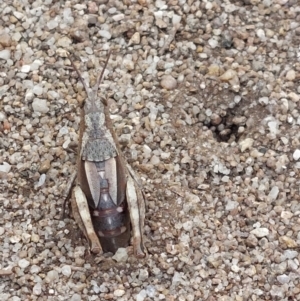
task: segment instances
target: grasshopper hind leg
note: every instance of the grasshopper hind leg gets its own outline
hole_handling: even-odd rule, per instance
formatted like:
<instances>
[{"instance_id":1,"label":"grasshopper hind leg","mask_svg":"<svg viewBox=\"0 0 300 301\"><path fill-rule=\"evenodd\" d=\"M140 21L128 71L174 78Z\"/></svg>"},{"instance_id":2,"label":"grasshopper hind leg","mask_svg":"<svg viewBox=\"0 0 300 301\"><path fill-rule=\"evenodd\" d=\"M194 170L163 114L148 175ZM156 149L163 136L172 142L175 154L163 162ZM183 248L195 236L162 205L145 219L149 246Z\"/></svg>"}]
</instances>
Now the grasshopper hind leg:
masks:
<instances>
[{"instance_id":1,"label":"grasshopper hind leg","mask_svg":"<svg viewBox=\"0 0 300 301\"><path fill-rule=\"evenodd\" d=\"M97 254L102 252L102 248L98 238L95 232L91 219L86 197L81 189L78 185L74 187L72 194L71 203L73 216L79 227L82 231L89 242L91 252Z\"/></svg>"}]
</instances>

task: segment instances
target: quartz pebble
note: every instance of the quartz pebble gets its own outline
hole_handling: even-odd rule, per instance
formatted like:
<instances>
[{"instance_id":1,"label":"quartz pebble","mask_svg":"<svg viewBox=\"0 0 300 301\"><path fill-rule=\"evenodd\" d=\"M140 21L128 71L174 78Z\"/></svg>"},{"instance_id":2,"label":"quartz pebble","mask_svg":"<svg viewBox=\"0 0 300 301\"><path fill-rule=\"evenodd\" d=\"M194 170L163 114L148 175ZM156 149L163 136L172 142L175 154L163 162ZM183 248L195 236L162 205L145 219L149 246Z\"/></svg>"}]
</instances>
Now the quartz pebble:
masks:
<instances>
[{"instance_id":1,"label":"quartz pebble","mask_svg":"<svg viewBox=\"0 0 300 301\"><path fill-rule=\"evenodd\" d=\"M82 299L80 295L78 294L73 294L70 300L71 301L81 301Z\"/></svg>"},{"instance_id":2,"label":"quartz pebble","mask_svg":"<svg viewBox=\"0 0 300 301\"><path fill-rule=\"evenodd\" d=\"M10 55L11 55L10 51L7 49L3 49L5 50L0 50L0 59L6 60L6 61L10 59Z\"/></svg>"},{"instance_id":3,"label":"quartz pebble","mask_svg":"<svg viewBox=\"0 0 300 301\"><path fill-rule=\"evenodd\" d=\"M293 159L295 160L299 160L300 158L300 150L298 149L296 149L293 154Z\"/></svg>"},{"instance_id":4,"label":"quartz pebble","mask_svg":"<svg viewBox=\"0 0 300 301\"><path fill-rule=\"evenodd\" d=\"M123 296L125 293L125 291L121 289L118 289L114 291L114 296L119 297Z\"/></svg>"},{"instance_id":5,"label":"quartz pebble","mask_svg":"<svg viewBox=\"0 0 300 301\"><path fill-rule=\"evenodd\" d=\"M4 234L5 233L5 229L2 227L0 227L0 236Z\"/></svg>"},{"instance_id":6,"label":"quartz pebble","mask_svg":"<svg viewBox=\"0 0 300 301\"><path fill-rule=\"evenodd\" d=\"M146 289L145 291L144 289L140 291L136 296L136 301L144 301L144 300L147 296L147 294Z\"/></svg>"},{"instance_id":7,"label":"quartz pebble","mask_svg":"<svg viewBox=\"0 0 300 301\"><path fill-rule=\"evenodd\" d=\"M35 98L32 104L33 111L36 112L43 113L47 113L49 111L49 107L48 107L46 99L39 99Z\"/></svg>"},{"instance_id":8,"label":"quartz pebble","mask_svg":"<svg viewBox=\"0 0 300 301\"><path fill-rule=\"evenodd\" d=\"M291 81L295 80L296 76L296 72L293 70L289 70L286 75L287 80Z\"/></svg>"},{"instance_id":9,"label":"quartz pebble","mask_svg":"<svg viewBox=\"0 0 300 301\"><path fill-rule=\"evenodd\" d=\"M40 295L42 292L42 287L41 283L38 283L34 285L33 290L34 291L32 291L34 295Z\"/></svg>"},{"instance_id":10,"label":"quartz pebble","mask_svg":"<svg viewBox=\"0 0 300 301\"><path fill-rule=\"evenodd\" d=\"M18 266L23 269L24 269L30 265L30 262L28 260L24 259L20 259L18 262Z\"/></svg>"},{"instance_id":11,"label":"quartz pebble","mask_svg":"<svg viewBox=\"0 0 300 301\"><path fill-rule=\"evenodd\" d=\"M251 138L248 138L240 142L240 144L241 152L247 151L246 150L251 148L254 142L255 141Z\"/></svg>"},{"instance_id":12,"label":"quartz pebble","mask_svg":"<svg viewBox=\"0 0 300 301\"><path fill-rule=\"evenodd\" d=\"M126 248L119 248L116 252L114 256L112 257L115 261L120 262L126 262L128 258L128 256Z\"/></svg>"},{"instance_id":13,"label":"quartz pebble","mask_svg":"<svg viewBox=\"0 0 300 301\"><path fill-rule=\"evenodd\" d=\"M261 238L269 235L269 230L266 228L257 228L253 230L250 232L256 236L256 237Z\"/></svg>"},{"instance_id":14,"label":"quartz pebble","mask_svg":"<svg viewBox=\"0 0 300 301\"><path fill-rule=\"evenodd\" d=\"M177 83L176 79L175 79L170 75L166 75L166 77L165 75L161 81L161 85L164 89L171 90L175 89L177 87Z\"/></svg>"},{"instance_id":15,"label":"quartz pebble","mask_svg":"<svg viewBox=\"0 0 300 301\"><path fill-rule=\"evenodd\" d=\"M2 166L1 164L0 167L0 172L6 173L10 172L11 168L11 165L6 162L3 162Z\"/></svg>"},{"instance_id":16,"label":"quartz pebble","mask_svg":"<svg viewBox=\"0 0 300 301\"><path fill-rule=\"evenodd\" d=\"M271 200L276 200L279 193L279 188L276 186L272 187L272 188L268 196Z\"/></svg>"},{"instance_id":17,"label":"quartz pebble","mask_svg":"<svg viewBox=\"0 0 300 301\"><path fill-rule=\"evenodd\" d=\"M68 265L64 265L61 270L61 272L64 276L69 277L71 276L72 271L70 266Z\"/></svg>"},{"instance_id":18,"label":"quartz pebble","mask_svg":"<svg viewBox=\"0 0 300 301\"><path fill-rule=\"evenodd\" d=\"M46 276L45 281L48 283L53 283L58 281L59 279L59 275L57 271L56 270L52 270L48 272Z\"/></svg>"}]
</instances>

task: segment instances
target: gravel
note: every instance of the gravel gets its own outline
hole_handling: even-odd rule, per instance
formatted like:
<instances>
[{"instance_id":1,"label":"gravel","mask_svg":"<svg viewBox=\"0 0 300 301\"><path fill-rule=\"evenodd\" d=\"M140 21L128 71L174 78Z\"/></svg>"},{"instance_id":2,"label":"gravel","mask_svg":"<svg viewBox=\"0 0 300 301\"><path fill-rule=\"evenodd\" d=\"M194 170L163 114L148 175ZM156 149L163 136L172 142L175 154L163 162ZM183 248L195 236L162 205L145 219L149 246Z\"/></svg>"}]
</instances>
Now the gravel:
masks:
<instances>
[{"instance_id":1,"label":"gravel","mask_svg":"<svg viewBox=\"0 0 300 301\"><path fill-rule=\"evenodd\" d=\"M205 300L300 300L300 204L299 200L300 140L300 95L299 80L300 8L297 0L200 1L172 0L102 1L92 2L37 0L33 1L1 1L0 6L0 183L0 300L120 300L178 300L182 301ZM131 247L119 250L117 254L90 255L87 243L71 216L61 219L63 203L71 175L75 169L80 117L79 108L86 96L82 86L67 57L67 52L71 53L84 78L94 84L109 49L113 51L101 88L102 96L106 98L111 110L113 123L127 159L142 179L147 201L145 239L149 254L144 261L133 257Z\"/></svg>"}]
</instances>

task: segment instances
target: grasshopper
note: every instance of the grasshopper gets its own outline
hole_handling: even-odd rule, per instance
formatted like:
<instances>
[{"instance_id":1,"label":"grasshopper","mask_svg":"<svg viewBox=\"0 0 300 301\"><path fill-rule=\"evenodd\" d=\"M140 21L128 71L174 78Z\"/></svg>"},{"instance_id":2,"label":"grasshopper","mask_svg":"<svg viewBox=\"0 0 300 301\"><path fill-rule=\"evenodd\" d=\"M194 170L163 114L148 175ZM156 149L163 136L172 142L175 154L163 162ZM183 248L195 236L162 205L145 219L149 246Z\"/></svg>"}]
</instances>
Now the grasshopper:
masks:
<instances>
[{"instance_id":1,"label":"grasshopper","mask_svg":"<svg viewBox=\"0 0 300 301\"><path fill-rule=\"evenodd\" d=\"M75 220L87 238L92 253L114 252L120 247L125 247L129 244L131 229L133 238L132 243L135 256L140 258L145 256L145 249L143 243L143 231L145 211L145 201L139 178L127 162L122 153L115 133L112 124L107 103L104 99L98 97L97 93L110 57L109 53L102 71L98 77L94 87L90 88L69 56L70 61L73 67L82 83L87 95L81 111L81 117L77 163L77 174L74 178L75 186L72 190L71 201L72 212Z\"/></svg>"}]
</instances>

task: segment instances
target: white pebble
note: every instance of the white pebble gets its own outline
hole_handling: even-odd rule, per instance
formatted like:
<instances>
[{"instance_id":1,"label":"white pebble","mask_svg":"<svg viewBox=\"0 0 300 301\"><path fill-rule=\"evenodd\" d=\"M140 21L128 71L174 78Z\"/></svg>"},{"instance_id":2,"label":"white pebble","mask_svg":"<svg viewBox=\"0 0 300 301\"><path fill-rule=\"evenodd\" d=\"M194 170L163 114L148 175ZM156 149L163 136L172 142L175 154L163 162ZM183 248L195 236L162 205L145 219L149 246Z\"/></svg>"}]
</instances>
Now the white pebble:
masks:
<instances>
[{"instance_id":1,"label":"white pebble","mask_svg":"<svg viewBox=\"0 0 300 301\"><path fill-rule=\"evenodd\" d=\"M182 226L185 231L190 231L193 227L193 222L192 221L188 221L184 223L183 222Z\"/></svg>"},{"instance_id":2,"label":"white pebble","mask_svg":"<svg viewBox=\"0 0 300 301\"><path fill-rule=\"evenodd\" d=\"M0 172L6 173L10 172L11 168L11 165L6 162L3 162L2 166L1 164L0 167Z\"/></svg>"},{"instance_id":3,"label":"white pebble","mask_svg":"<svg viewBox=\"0 0 300 301\"><path fill-rule=\"evenodd\" d=\"M42 291L42 288L41 283L38 283L34 285L32 292L34 295L40 295Z\"/></svg>"},{"instance_id":4,"label":"white pebble","mask_svg":"<svg viewBox=\"0 0 300 301\"><path fill-rule=\"evenodd\" d=\"M32 92L36 95L42 95L43 93L43 88L39 85L35 85L33 88Z\"/></svg>"},{"instance_id":5,"label":"white pebble","mask_svg":"<svg viewBox=\"0 0 300 301\"><path fill-rule=\"evenodd\" d=\"M4 234L5 230L3 227L0 227L0 236Z\"/></svg>"},{"instance_id":6,"label":"white pebble","mask_svg":"<svg viewBox=\"0 0 300 301\"><path fill-rule=\"evenodd\" d=\"M18 266L23 269L24 269L30 265L30 262L28 260L24 259L20 259L18 262Z\"/></svg>"},{"instance_id":7,"label":"white pebble","mask_svg":"<svg viewBox=\"0 0 300 301\"><path fill-rule=\"evenodd\" d=\"M126 262L128 258L128 256L127 249L125 248L119 248L116 252L114 256L111 258L117 262Z\"/></svg>"},{"instance_id":8,"label":"white pebble","mask_svg":"<svg viewBox=\"0 0 300 301\"><path fill-rule=\"evenodd\" d=\"M99 32L98 32L100 36L107 39L111 39L111 35L109 31L105 30L99 30Z\"/></svg>"},{"instance_id":9,"label":"white pebble","mask_svg":"<svg viewBox=\"0 0 300 301\"><path fill-rule=\"evenodd\" d=\"M184 282L180 273L179 272L175 272L173 277L172 280L172 285L176 286L178 284L183 284L183 282Z\"/></svg>"},{"instance_id":10,"label":"white pebble","mask_svg":"<svg viewBox=\"0 0 300 301\"><path fill-rule=\"evenodd\" d=\"M270 200L274 200L273 201L277 199L279 192L279 188L277 186L273 186L275 187L272 187L271 191L270 191L268 196Z\"/></svg>"},{"instance_id":11,"label":"white pebble","mask_svg":"<svg viewBox=\"0 0 300 301\"><path fill-rule=\"evenodd\" d=\"M34 112L47 113L49 110L46 99L41 99L35 98L32 104L32 107Z\"/></svg>"},{"instance_id":12,"label":"white pebble","mask_svg":"<svg viewBox=\"0 0 300 301\"><path fill-rule=\"evenodd\" d=\"M220 79L223 81L227 81L231 80L237 76L237 72L235 70L229 69L227 71L220 76Z\"/></svg>"},{"instance_id":13,"label":"white pebble","mask_svg":"<svg viewBox=\"0 0 300 301\"><path fill-rule=\"evenodd\" d=\"M12 40L16 41L16 42L20 41L21 37L22 39L22 34L21 36L20 32L17 32L12 35Z\"/></svg>"},{"instance_id":14,"label":"white pebble","mask_svg":"<svg viewBox=\"0 0 300 301\"><path fill-rule=\"evenodd\" d=\"M118 21L120 21L124 19L125 15L123 14L118 14L113 16L112 15L112 19L117 22Z\"/></svg>"},{"instance_id":15,"label":"white pebble","mask_svg":"<svg viewBox=\"0 0 300 301\"><path fill-rule=\"evenodd\" d=\"M6 61L10 59L10 50L6 49L2 50L0 52L0 59L6 60Z\"/></svg>"},{"instance_id":16,"label":"white pebble","mask_svg":"<svg viewBox=\"0 0 300 301\"><path fill-rule=\"evenodd\" d=\"M258 99L258 102L263 105L268 105L269 101L269 98L267 97L262 97Z\"/></svg>"},{"instance_id":17,"label":"white pebble","mask_svg":"<svg viewBox=\"0 0 300 301\"><path fill-rule=\"evenodd\" d=\"M258 29L256 32L257 37L261 39L261 40L265 40L265 33L263 29Z\"/></svg>"},{"instance_id":18,"label":"white pebble","mask_svg":"<svg viewBox=\"0 0 300 301\"><path fill-rule=\"evenodd\" d=\"M288 283L290 281L290 277L288 275L284 274L282 275L278 275L277 278L278 282L280 282L282 284Z\"/></svg>"},{"instance_id":19,"label":"white pebble","mask_svg":"<svg viewBox=\"0 0 300 301\"><path fill-rule=\"evenodd\" d=\"M81 301L81 296L80 295L75 293L71 298L70 301Z\"/></svg>"},{"instance_id":20,"label":"white pebble","mask_svg":"<svg viewBox=\"0 0 300 301\"><path fill-rule=\"evenodd\" d=\"M250 233L254 234L256 237L261 238L269 235L269 230L266 228L257 228L253 230Z\"/></svg>"},{"instance_id":21,"label":"white pebble","mask_svg":"<svg viewBox=\"0 0 300 301\"><path fill-rule=\"evenodd\" d=\"M0 112L0 122L3 122L6 118L6 116L4 112Z\"/></svg>"},{"instance_id":22,"label":"white pebble","mask_svg":"<svg viewBox=\"0 0 300 301\"><path fill-rule=\"evenodd\" d=\"M168 151L168 153L166 152L162 152L161 154L161 158L164 160L170 158L170 154L171 155Z\"/></svg>"},{"instance_id":23,"label":"white pebble","mask_svg":"<svg viewBox=\"0 0 300 301\"><path fill-rule=\"evenodd\" d=\"M239 203L235 201L228 199L226 203L226 204L225 210L229 210L228 211L235 209L237 206L238 208Z\"/></svg>"},{"instance_id":24,"label":"white pebble","mask_svg":"<svg viewBox=\"0 0 300 301\"><path fill-rule=\"evenodd\" d=\"M172 24L175 25L179 24L181 20L181 16L174 14L172 18Z\"/></svg>"},{"instance_id":25,"label":"white pebble","mask_svg":"<svg viewBox=\"0 0 300 301\"><path fill-rule=\"evenodd\" d=\"M45 281L48 283L53 283L58 281L59 280L59 276L57 271L56 270L52 270L48 272L46 278L45 276Z\"/></svg>"},{"instance_id":26,"label":"white pebble","mask_svg":"<svg viewBox=\"0 0 300 301\"><path fill-rule=\"evenodd\" d=\"M40 187L44 184L46 179L46 175L44 174L42 174L39 179L38 184L37 182L36 187Z\"/></svg>"},{"instance_id":27,"label":"white pebble","mask_svg":"<svg viewBox=\"0 0 300 301\"><path fill-rule=\"evenodd\" d=\"M215 39L213 38L208 40L208 45L209 43L210 47L214 49L215 48L218 46L218 41Z\"/></svg>"},{"instance_id":28,"label":"white pebble","mask_svg":"<svg viewBox=\"0 0 300 301\"><path fill-rule=\"evenodd\" d=\"M125 291L121 289L118 289L114 291L114 296L119 297L123 296L125 293Z\"/></svg>"},{"instance_id":29,"label":"white pebble","mask_svg":"<svg viewBox=\"0 0 300 301\"><path fill-rule=\"evenodd\" d=\"M51 30L57 27L58 26L58 22L56 20L52 19L53 20L50 20L47 24L48 29Z\"/></svg>"},{"instance_id":30,"label":"white pebble","mask_svg":"<svg viewBox=\"0 0 300 301\"><path fill-rule=\"evenodd\" d=\"M139 272L138 280L139 279L141 281L145 281L147 278L148 280L149 274L148 272L147 269L141 269Z\"/></svg>"},{"instance_id":31,"label":"white pebble","mask_svg":"<svg viewBox=\"0 0 300 301\"><path fill-rule=\"evenodd\" d=\"M284 259L293 259L297 257L298 256L298 252L293 250L285 250L283 255Z\"/></svg>"},{"instance_id":32,"label":"white pebble","mask_svg":"<svg viewBox=\"0 0 300 301\"><path fill-rule=\"evenodd\" d=\"M276 120L268 122L268 126L271 134L275 134L275 136L278 132L278 122L279 121Z\"/></svg>"},{"instance_id":33,"label":"white pebble","mask_svg":"<svg viewBox=\"0 0 300 301\"><path fill-rule=\"evenodd\" d=\"M286 219L291 219L293 217L293 213L289 211L282 211L281 214L281 218Z\"/></svg>"},{"instance_id":34,"label":"white pebble","mask_svg":"<svg viewBox=\"0 0 300 301\"><path fill-rule=\"evenodd\" d=\"M147 295L146 290L145 291L144 289L140 291L136 296L136 301L144 301L144 299L145 299Z\"/></svg>"},{"instance_id":35,"label":"white pebble","mask_svg":"<svg viewBox=\"0 0 300 301\"><path fill-rule=\"evenodd\" d=\"M30 273L33 274L39 273L41 271L41 267L36 265L32 265L30 269Z\"/></svg>"},{"instance_id":36,"label":"white pebble","mask_svg":"<svg viewBox=\"0 0 300 301\"><path fill-rule=\"evenodd\" d=\"M240 269L239 268L237 265L233 264L231 267L231 269L233 272L238 273Z\"/></svg>"},{"instance_id":37,"label":"white pebble","mask_svg":"<svg viewBox=\"0 0 300 301\"><path fill-rule=\"evenodd\" d=\"M293 154L293 159L297 161L298 159L299 161L300 155L300 150L298 149L296 149Z\"/></svg>"},{"instance_id":38,"label":"white pebble","mask_svg":"<svg viewBox=\"0 0 300 301\"><path fill-rule=\"evenodd\" d=\"M38 70L41 65L43 65L43 62L40 60L34 60L33 64L32 62L30 66L30 67L32 71L34 70Z\"/></svg>"},{"instance_id":39,"label":"white pebble","mask_svg":"<svg viewBox=\"0 0 300 301\"><path fill-rule=\"evenodd\" d=\"M28 73L30 70L30 65L23 65L21 68L21 72L26 73Z\"/></svg>"},{"instance_id":40,"label":"white pebble","mask_svg":"<svg viewBox=\"0 0 300 301\"><path fill-rule=\"evenodd\" d=\"M227 176L223 176L221 179L222 182L227 183L229 182L229 177Z\"/></svg>"},{"instance_id":41,"label":"white pebble","mask_svg":"<svg viewBox=\"0 0 300 301\"><path fill-rule=\"evenodd\" d=\"M247 138L245 139L239 143L241 151L242 152L246 151L246 150L251 148L254 142L255 141L251 138Z\"/></svg>"},{"instance_id":42,"label":"white pebble","mask_svg":"<svg viewBox=\"0 0 300 301\"><path fill-rule=\"evenodd\" d=\"M60 128L58 137L60 137L69 133L68 127L66 126L64 126Z\"/></svg>"},{"instance_id":43,"label":"white pebble","mask_svg":"<svg viewBox=\"0 0 300 301\"><path fill-rule=\"evenodd\" d=\"M72 40L69 38L65 36L61 37L59 40L58 38L57 45L58 47L67 48L72 44Z\"/></svg>"},{"instance_id":44,"label":"white pebble","mask_svg":"<svg viewBox=\"0 0 300 301\"><path fill-rule=\"evenodd\" d=\"M64 276L69 277L71 275L72 271L70 266L68 265L64 265L61 270L61 272Z\"/></svg>"},{"instance_id":45,"label":"white pebble","mask_svg":"<svg viewBox=\"0 0 300 301\"><path fill-rule=\"evenodd\" d=\"M13 14L16 18L20 20L21 19L24 17L24 14L20 12L16 11L14 11Z\"/></svg>"},{"instance_id":46,"label":"white pebble","mask_svg":"<svg viewBox=\"0 0 300 301\"><path fill-rule=\"evenodd\" d=\"M146 288L146 292L148 296L148 297L153 298L154 298L156 291L155 287L151 285L148 285Z\"/></svg>"}]
</instances>

